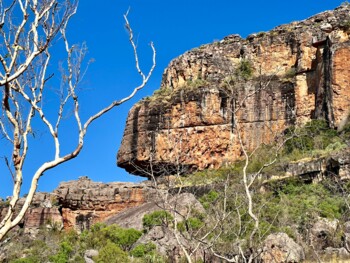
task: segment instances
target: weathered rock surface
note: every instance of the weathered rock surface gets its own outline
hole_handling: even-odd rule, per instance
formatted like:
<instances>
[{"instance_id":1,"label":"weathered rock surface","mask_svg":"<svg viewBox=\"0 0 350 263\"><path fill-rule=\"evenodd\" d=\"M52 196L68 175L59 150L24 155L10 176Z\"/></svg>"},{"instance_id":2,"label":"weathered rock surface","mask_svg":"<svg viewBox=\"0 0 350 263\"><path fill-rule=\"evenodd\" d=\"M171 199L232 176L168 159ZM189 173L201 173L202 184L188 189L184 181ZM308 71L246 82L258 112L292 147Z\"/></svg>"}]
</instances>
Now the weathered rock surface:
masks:
<instances>
[{"instance_id":1,"label":"weathered rock surface","mask_svg":"<svg viewBox=\"0 0 350 263\"><path fill-rule=\"evenodd\" d=\"M145 203L139 206L128 209L109 218L106 222L108 224L116 224L122 227L128 228L132 228L136 229L141 230L143 229L142 220L145 214L148 214L158 210L164 210L169 211L173 215L172 211L176 211L177 222L181 222L187 216L192 212L206 213L204 209L200 202L196 199L194 195L189 193L182 193L166 199L166 195L163 196L154 201Z\"/></svg>"},{"instance_id":2,"label":"weathered rock surface","mask_svg":"<svg viewBox=\"0 0 350 263\"><path fill-rule=\"evenodd\" d=\"M339 223L338 220L329 220L325 218L321 218L315 222L312 227L310 231L310 243L312 247L318 251L322 251L326 249L328 247L334 247L333 240L336 231Z\"/></svg>"},{"instance_id":3,"label":"weathered rock surface","mask_svg":"<svg viewBox=\"0 0 350 263\"><path fill-rule=\"evenodd\" d=\"M49 228L54 228L61 229L63 226L63 219L59 210L57 207L51 208L37 207L39 208L33 208L29 209L24 218L24 227L26 232L31 232L34 228L34 230L38 229L42 226L46 226Z\"/></svg>"},{"instance_id":4,"label":"weathered rock surface","mask_svg":"<svg viewBox=\"0 0 350 263\"><path fill-rule=\"evenodd\" d=\"M150 200L154 200L156 196L156 190L144 183L135 184L133 183L121 183L117 182L113 183L102 183L94 182L86 177L81 177L78 181L62 182L54 192L57 196L60 204L62 207L62 215L65 228L74 228L79 231L89 228L93 223L106 221L111 216L131 208L141 205Z\"/></svg>"},{"instance_id":5,"label":"weathered rock surface","mask_svg":"<svg viewBox=\"0 0 350 263\"><path fill-rule=\"evenodd\" d=\"M165 226L155 226L138 240L136 244L145 244L151 242L155 244L158 252L162 255L167 256L171 262L181 262L181 258L184 258L184 253L180 245L180 244L190 253L192 249L196 246L193 244L178 233L178 237L175 236L172 230ZM203 259L203 255L201 250L197 250L192 256L194 258L199 260ZM217 260L211 260L207 262L217 262Z\"/></svg>"},{"instance_id":6,"label":"weathered rock surface","mask_svg":"<svg viewBox=\"0 0 350 263\"><path fill-rule=\"evenodd\" d=\"M249 151L262 143L270 143L291 124L302 124L313 118L326 119L330 126L341 127L347 119L350 107L350 70L348 63L350 58L349 23L350 6L344 5L332 11L327 11L302 21L276 27L269 32L249 35L245 40L237 35L228 36L221 41L194 49L173 60L165 71L160 89L151 98L145 99L135 105L129 112L124 135L117 159L117 164L132 173L147 176L151 171L155 175L187 172L194 169L214 168L241 157L241 150L237 133L238 128L241 132L241 138ZM253 72L251 78L244 79L237 77L238 70L245 71L242 61L251 65Z\"/></svg>"},{"instance_id":7,"label":"weathered rock surface","mask_svg":"<svg viewBox=\"0 0 350 263\"><path fill-rule=\"evenodd\" d=\"M293 263L302 262L305 258L305 256L302 247L299 245L285 233L277 233L275 234L271 234L265 239L263 251L260 257L261 257L262 262L271 263L279 263L286 262Z\"/></svg>"},{"instance_id":8,"label":"weathered rock surface","mask_svg":"<svg viewBox=\"0 0 350 263\"><path fill-rule=\"evenodd\" d=\"M49 193L37 192L34 197L32 204L25 215L25 216L20 225L24 228L25 232L31 234L35 234L38 229L43 226L47 226L48 228L55 227L59 229L62 228L63 223L62 219L61 214L57 206L54 206L57 201L55 194ZM6 202L0 205L0 219L5 216L8 208L7 208ZM21 208L24 202L24 198L21 198L18 202L17 211L15 212L19 212L20 207Z\"/></svg>"},{"instance_id":9,"label":"weathered rock surface","mask_svg":"<svg viewBox=\"0 0 350 263\"><path fill-rule=\"evenodd\" d=\"M36 193L31 207L27 212L21 224L26 232L34 234L41 226L60 228L63 226L66 230L72 228L79 232L98 222L104 222L110 217L130 208L136 207L148 202L156 200L157 190L146 183L121 183L117 182L113 183L104 183L94 182L86 177L81 177L76 181L62 182L56 190L52 193ZM0 216L3 217L7 210L6 204L4 207L0 207ZM24 201L23 197L19 202L19 209Z\"/></svg>"},{"instance_id":10,"label":"weathered rock surface","mask_svg":"<svg viewBox=\"0 0 350 263\"><path fill-rule=\"evenodd\" d=\"M335 176L341 180L350 180L350 152L349 147L340 152L331 154L327 157L325 157L306 159L299 160L295 162L291 162L287 164L282 168L285 172L282 177L279 175L274 176L273 173L268 175L268 179L282 179L286 177L297 177L301 178L305 181L314 182L318 182L325 178L331 178Z\"/></svg>"},{"instance_id":11,"label":"weathered rock surface","mask_svg":"<svg viewBox=\"0 0 350 263\"><path fill-rule=\"evenodd\" d=\"M85 263L95 263L95 260L94 262L93 257L97 257L99 254L99 252L98 251L93 249L88 249L90 250L86 250L84 254L84 257Z\"/></svg>"}]
</instances>

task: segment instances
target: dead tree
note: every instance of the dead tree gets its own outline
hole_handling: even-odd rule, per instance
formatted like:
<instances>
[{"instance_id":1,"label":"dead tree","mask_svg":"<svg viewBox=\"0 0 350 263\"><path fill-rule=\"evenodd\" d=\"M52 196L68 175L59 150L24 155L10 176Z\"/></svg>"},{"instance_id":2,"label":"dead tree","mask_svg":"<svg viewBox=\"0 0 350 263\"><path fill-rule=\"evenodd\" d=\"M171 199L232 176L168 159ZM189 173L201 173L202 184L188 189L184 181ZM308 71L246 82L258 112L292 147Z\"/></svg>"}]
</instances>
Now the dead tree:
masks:
<instances>
[{"instance_id":1,"label":"dead tree","mask_svg":"<svg viewBox=\"0 0 350 263\"><path fill-rule=\"evenodd\" d=\"M86 119L81 118L77 89L85 72L83 61L86 51L84 46L73 45L69 42L66 32L68 23L77 10L78 1L67 0L63 1L51 0L44 1L32 0L13 0L0 3L0 85L2 94L0 128L2 135L12 147L11 153L5 159L10 175L13 179L13 193L6 213L0 223L0 240L14 227L22 220L34 197L40 177L47 171L78 156L84 145L84 139L89 128L92 123L106 113L130 99L141 89L146 85L154 69L156 52L152 42L150 46L153 52L151 69L145 74L140 68L137 50L134 42L133 33L127 18L128 12L124 16L126 29L129 34L129 40L133 50L136 69L141 78L140 85L134 88L127 97L114 101ZM22 207L17 207L23 180L23 170L27 156L33 146L33 131L37 129L46 131L51 137L54 147L54 155L47 161L41 164L31 177L31 183L29 191ZM44 102L48 83L53 75L48 66L53 55L52 45L58 45L63 41L63 47L66 53L66 67L63 72L56 118L49 117L48 110ZM77 128L75 134L71 133L76 139L71 151L62 154L60 132L64 114L71 108Z\"/></svg>"}]
</instances>

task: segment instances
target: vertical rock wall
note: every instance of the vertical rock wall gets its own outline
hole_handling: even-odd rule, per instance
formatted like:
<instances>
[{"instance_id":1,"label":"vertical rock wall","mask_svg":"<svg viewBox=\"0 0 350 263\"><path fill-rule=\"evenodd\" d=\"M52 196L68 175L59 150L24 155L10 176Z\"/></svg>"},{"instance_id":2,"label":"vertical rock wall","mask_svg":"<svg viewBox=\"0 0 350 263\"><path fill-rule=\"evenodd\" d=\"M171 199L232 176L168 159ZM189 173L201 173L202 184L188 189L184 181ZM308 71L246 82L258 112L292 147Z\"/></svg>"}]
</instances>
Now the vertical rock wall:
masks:
<instances>
[{"instance_id":1,"label":"vertical rock wall","mask_svg":"<svg viewBox=\"0 0 350 263\"><path fill-rule=\"evenodd\" d=\"M331 127L340 128L348 117L350 105L349 73L350 45L349 37L350 27L350 11L348 6L342 6L333 11L328 11L302 21L280 26L270 31L250 35L245 40L236 35L228 36L221 41L206 45L190 51L173 60L164 72L161 87L154 95L139 102L129 112L121 147L118 153L118 165L129 172L145 176L189 172L189 170L216 167L238 159L242 155L237 132L239 128L244 145L251 150L263 143L270 143L290 125L301 125L314 118L326 119ZM244 76L247 64L252 71L250 76Z\"/></svg>"}]
</instances>

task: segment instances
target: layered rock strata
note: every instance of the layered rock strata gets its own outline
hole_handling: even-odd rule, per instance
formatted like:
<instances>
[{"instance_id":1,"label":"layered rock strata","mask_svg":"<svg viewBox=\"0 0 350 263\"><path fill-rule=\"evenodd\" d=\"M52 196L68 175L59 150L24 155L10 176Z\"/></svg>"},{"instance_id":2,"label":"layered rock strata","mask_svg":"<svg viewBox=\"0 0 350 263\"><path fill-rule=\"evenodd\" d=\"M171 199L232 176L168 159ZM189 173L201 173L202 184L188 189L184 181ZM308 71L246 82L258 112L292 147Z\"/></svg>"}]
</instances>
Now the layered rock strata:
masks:
<instances>
[{"instance_id":1,"label":"layered rock strata","mask_svg":"<svg viewBox=\"0 0 350 263\"><path fill-rule=\"evenodd\" d=\"M114 216L128 209L140 206L146 202L155 201L157 195L162 193L162 190L157 190L145 183L104 183L94 182L84 176L77 180L66 182L62 182L56 190L52 193L36 193L32 204L20 225L26 232L35 234L36 230L43 226L50 228L57 228L74 229L79 232L89 228L94 223L107 221L109 217ZM4 216L7 210L5 201L0 206L0 219ZM19 202L19 209L24 201L22 198Z\"/></svg>"},{"instance_id":2,"label":"layered rock strata","mask_svg":"<svg viewBox=\"0 0 350 263\"><path fill-rule=\"evenodd\" d=\"M137 184L131 183L122 183L118 182L110 183L102 183L94 182L86 177L81 177L78 181L62 182L54 192L57 196L62 210L61 210L64 226L65 229L72 228L81 231L88 228L93 224L97 222L104 222L111 216L130 208L139 206L150 200L154 200L156 193L155 189L142 183Z\"/></svg>"},{"instance_id":3,"label":"layered rock strata","mask_svg":"<svg viewBox=\"0 0 350 263\"><path fill-rule=\"evenodd\" d=\"M178 173L185 173L195 169L214 168L238 159L242 154L241 143L248 150L252 150L263 143L271 143L290 125L303 124L313 118L326 120L331 127L340 128L347 121L350 105L350 70L348 61L350 60L350 8L348 4L331 11L324 12L302 21L279 26L270 31L251 35L244 39L237 35L228 36L221 41L199 47L188 52L173 60L164 72L161 87L152 97L143 99L130 110L127 120L122 143L117 156L117 164L129 172L148 177L155 175Z\"/></svg>"}]
</instances>

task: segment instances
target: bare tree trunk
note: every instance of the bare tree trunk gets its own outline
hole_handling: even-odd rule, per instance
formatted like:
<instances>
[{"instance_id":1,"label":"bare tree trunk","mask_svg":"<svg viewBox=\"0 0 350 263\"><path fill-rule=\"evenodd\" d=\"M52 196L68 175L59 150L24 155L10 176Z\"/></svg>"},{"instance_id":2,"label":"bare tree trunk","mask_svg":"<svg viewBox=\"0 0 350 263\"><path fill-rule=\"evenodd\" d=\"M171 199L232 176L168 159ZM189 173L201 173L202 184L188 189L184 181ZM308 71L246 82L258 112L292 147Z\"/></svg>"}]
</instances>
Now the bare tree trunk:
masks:
<instances>
[{"instance_id":1,"label":"bare tree trunk","mask_svg":"<svg viewBox=\"0 0 350 263\"><path fill-rule=\"evenodd\" d=\"M129 100L141 89L147 84L156 64L156 52L152 42L150 46L153 52L152 65L146 74L140 69L137 48L135 44L133 32L128 20L128 11L124 16L126 28L129 34L129 41L132 46L136 69L141 78L140 85L134 88L128 96L112 102L108 105L89 117L85 122L81 119L79 101L76 91L85 72L82 65L86 50L85 46L70 45L66 34L67 26L72 16L76 13L78 1L65 1L60 3L56 0L41 1L33 0L14 0L7 6L0 1L0 38L4 47L4 53L0 55L0 84L2 95L2 115L0 119L0 130L4 137L12 146L12 158L5 158L5 162L14 181L13 192L7 211L0 223L0 241L14 227L22 220L33 200L40 177L47 171L78 156L83 148L85 136L90 125L96 120L114 108ZM40 123L39 129L44 127L53 140L54 146L54 155L52 159L42 164L32 176L30 189L22 207L17 207L23 180L23 169L30 146L29 136L33 133L32 126L35 120ZM62 71L62 83L59 106L57 113L57 118L54 123L46 117L46 111L43 107L43 99L45 95L46 85L53 75L47 73L51 56L50 46L57 37L62 37L67 57L67 69ZM77 143L70 152L62 155L59 132L63 114L71 106L74 112L74 117L77 127ZM11 16L15 9L21 11L23 20L16 24L12 21Z\"/></svg>"}]
</instances>

